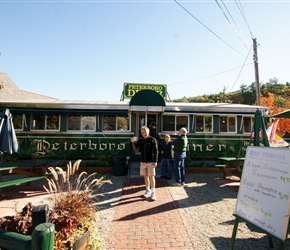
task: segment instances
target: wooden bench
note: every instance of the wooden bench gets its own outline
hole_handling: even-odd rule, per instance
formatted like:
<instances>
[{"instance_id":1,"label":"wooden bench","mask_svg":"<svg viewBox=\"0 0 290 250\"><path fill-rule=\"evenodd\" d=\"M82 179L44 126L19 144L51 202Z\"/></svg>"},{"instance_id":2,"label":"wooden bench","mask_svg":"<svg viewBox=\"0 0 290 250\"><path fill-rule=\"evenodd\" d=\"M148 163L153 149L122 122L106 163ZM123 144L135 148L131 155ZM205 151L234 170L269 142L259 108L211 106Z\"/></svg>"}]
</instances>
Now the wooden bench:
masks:
<instances>
[{"instance_id":1,"label":"wooden bench","mask_svg":"<svg viewBox=\"0 0 290 250\"><path fill-rule=\"evenodd\" d=\"M53 175L51 173L47 173L47 170L50 160L25 160L21 161L7 164L5 164L1 167L0 168L0 189L5 187L17 185L24 183L27 183L28 186L30 182L39 180L47 178L49 178ZM17 179L12 180L2 181L2 172L4 172L10 174L15 174L24 175L27 177L21 177ZM40 167L40 169L37 168Z\"/></svg>"},{"instance_id":2,"label":"wooden bench","mask_svg":"<svg viewBox=\"0 0 290 250\"><path fill-rule=\"evenodd\" d=\"M42 179L49 178L53 175L50 173L45 174L36 176L32 176L23 178L16 179L14 180L10 180L2 182L0 182L0 189L5 187L19 185L23 183L29 183L33 181L41 180Z\"/></svg>"},{"instance_id":3,"label":"wooden bench","mask_svg":"<svg viewBox=\"0 0 290 250\"><path fill-rule=\"evenodd\" d=\"M226 167L226 165L224 164L218 164L214 165L214 166L219 168L222 169Z\"/></svg>"},{"instance_id":4,"label":"wooden bench","mask_svg":"<svg viewBox=\"0 0 290 250\"><path fill-rule=\"evenodd\" d=\"M224 164L216 164L215 167L219 167L223 172L223 177L224 179L228 176L226 175L234 175L238 177L241 177L242 169L241 171L240 163L244 161L244 158L232 157L218 157L218 160L222 162Z\"/></svg>"},{"instance_id":5,"label":"wooden bench","mask_svg":"<svg viewBox=\"0 0 290 250\"><path fill-rule=\"evenodd\" d=\"M48 166L51 161L49 160L24 160L22 161L14 162L12 163L4 164L1 166L0 167L0 171L5 171L9 173L14 173L28 175L29 171L31 173L35 172L35 168L37 167L41 167L43 171L46 171L47 166Z\"/></svg>"}]
</instances>

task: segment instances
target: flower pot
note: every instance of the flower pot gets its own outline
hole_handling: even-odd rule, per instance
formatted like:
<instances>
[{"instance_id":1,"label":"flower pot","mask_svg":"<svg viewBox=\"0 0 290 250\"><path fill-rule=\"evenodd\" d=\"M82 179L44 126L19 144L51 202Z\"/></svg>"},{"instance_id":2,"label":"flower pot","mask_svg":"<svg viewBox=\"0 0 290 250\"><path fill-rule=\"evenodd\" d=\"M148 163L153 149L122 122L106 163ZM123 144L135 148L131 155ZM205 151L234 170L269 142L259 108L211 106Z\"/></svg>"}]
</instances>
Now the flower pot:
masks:
<instances>
[{"instance_id":1,"label":"flower pot","mask_svg":"<svg viewBox=\"0 0 290 250\"><path fill-rule=\"evenodd\" d=\"M73 250L84 250L88 244L89 240L89 231L86 232L86 233L82 235L79 239L74 242L73 246Z\"/></svg>"}]
</instances>

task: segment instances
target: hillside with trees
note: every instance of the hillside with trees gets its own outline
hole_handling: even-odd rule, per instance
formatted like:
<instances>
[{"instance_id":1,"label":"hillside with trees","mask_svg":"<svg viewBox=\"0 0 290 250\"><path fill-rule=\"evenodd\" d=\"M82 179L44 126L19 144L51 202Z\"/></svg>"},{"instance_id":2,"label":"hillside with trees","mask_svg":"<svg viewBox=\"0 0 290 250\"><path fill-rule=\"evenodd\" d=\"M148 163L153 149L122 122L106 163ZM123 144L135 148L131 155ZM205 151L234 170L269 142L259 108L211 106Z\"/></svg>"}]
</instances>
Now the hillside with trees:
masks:
<instances>
[{"instance_id":1,"label":"hillside with trees","mask_svg":"<svg viewBox=\"0 0 290 250\"><path fill-rule=\"evenodd\" d=\"M268 82L260 84L261 100L261 106L267 107L269 110L269 115L271 116L286 110L290 109L290 83L286 82L285 84L279 83L277 78L272 78ZM240 104L255 105L256 97L256 87L254 82L248 86L244 84L241 85L239 90L237 91L227 93L224 88L224 91L217 94L204 95L200 96L192 97L185 97L173 100L173 102L190 102L225 103L233 103ZM278 125L277 130L277 134L283 137L290 137L290 119L281 118Z\"/></svg>"}]
</instances>

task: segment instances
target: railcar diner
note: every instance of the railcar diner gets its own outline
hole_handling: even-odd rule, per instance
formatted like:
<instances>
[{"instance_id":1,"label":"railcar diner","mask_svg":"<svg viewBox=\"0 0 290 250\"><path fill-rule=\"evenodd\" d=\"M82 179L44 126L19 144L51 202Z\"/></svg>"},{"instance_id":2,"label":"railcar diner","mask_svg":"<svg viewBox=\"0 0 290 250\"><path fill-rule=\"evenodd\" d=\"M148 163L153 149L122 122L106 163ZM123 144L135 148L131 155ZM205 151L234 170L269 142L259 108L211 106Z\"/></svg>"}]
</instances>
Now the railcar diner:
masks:
<instances>
[{"instance_id":1,"label":"railcar diner","mask_svg":"<svg viewBox=\"0 0 290 250\"><path fill-rule=\"evenodd\" d=\"M130 143L130 137L135 136L140 137L140 127L152 120L156 122L159 135L169 134L174 138L182 126L188 129L189 144L188 148L190 157L194 159L208 159L228 155L243 156L250 139L250 135L252 130L254 113L257 107L244 105L212 103L183 103L167 102L164 107L144 106L131 107L129 103L123 102L105 102L55 101L49 103L17 102L1 103L1 109L8 107L13 115L13 122L19 143L21 157L25 158L36 157L41 157L57 159L75 159L79 158L88 159L96 157L104 152L114 154L129 155Z\"/></svg>"},{"instance_id":2,"label":"railcar diner","mask_svg":"<svg viewBox=\"0 0 290 250\"><path fill-rule=\"evenodd\" d=\"M250 141L250 137L253 125L255 111L259 108L262 112L266 112L267 108L248 105L224 103L186 103L167 101L166 96L166 84L160 88L154 89L144 86L140 89L133 87L129 84L124 84L123 99L117 102L91 101L67 101L57 100L43 101L39 100L19 101L15 100L11 101L0 102L0 110L8 108L13 116L13 122L20 150L19 154L20 158L27 159L34 158L57 159L61 160L68 159L96 159L103 154L120 155L129 156L131 151L130 137L141 137L140 130L141 126L146 125L153 121L157 124L157 132L162 139L165 134L169 134L174 139L181 127L187 128L189 141L188 150L188 155L192 160L209 161L224 156L245 157L246 148ZM128 92L131 96L126 95Z\"/></svg>"}]
</instances>

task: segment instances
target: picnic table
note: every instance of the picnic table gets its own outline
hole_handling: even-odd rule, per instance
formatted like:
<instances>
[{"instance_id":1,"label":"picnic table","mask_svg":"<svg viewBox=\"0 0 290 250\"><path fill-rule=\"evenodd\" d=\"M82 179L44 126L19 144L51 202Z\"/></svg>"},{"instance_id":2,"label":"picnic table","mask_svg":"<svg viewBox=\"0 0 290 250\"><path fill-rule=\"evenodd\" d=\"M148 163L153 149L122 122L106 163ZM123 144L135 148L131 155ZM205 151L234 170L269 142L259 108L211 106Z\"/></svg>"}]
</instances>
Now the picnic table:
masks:
<instances>
[{"instance_id":1,"label":"picnic table","mask_svg":"<svg viewBox=\"0 0 290 250\"><path fill-rule=\"evenodd\" d=\"M16 162L7 164L3 164L0 168L0 188L16 185L24 183L27 183L28 186L31 181L34 181L47 178L51 176L51 173L47 173L47 169L51 160L23 160ZM20 177L17 179L12 180L2 181L2 175L3 173L10 174L14 174L23 175L26 177Z\"/></svg>"},{"instance_id":2,"label":"picnic table","mask_svg":"<svg viewBox=\"0 0 290 250\"><path fill-rule=\"evenodd\" d=\"M228 176L226 175L232 175L236 176L241 177L242 171L242 165L245 159L244 157L218 157L218 161L219 160L224 164L219 164L215 165L215 167L219 167L223 172L223 177L224 179Z\"/></svg>"}]
</instances>

